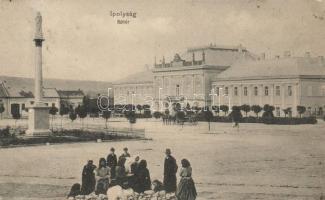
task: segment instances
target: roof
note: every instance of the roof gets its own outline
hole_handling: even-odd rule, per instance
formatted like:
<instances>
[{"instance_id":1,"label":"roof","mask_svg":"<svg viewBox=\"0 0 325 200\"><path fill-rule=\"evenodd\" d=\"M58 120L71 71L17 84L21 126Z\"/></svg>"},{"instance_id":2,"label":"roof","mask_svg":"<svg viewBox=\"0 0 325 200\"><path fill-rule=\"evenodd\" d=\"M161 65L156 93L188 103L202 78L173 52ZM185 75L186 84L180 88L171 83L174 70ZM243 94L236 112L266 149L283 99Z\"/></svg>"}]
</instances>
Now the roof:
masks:
<instances>
[{"instance_id":1,"label":"roof","mask_svg":"<svg viewBox=\"0 0 325 200\"><path fill-rule=\"evenodd\" d=\"M144 71L140 72L130 75L125 78L119 80L113 83L116 84L138 84L143 83L141 84L148 83L153 83L153 74L151 70L146 70L148 71Z\"/></svg>"},{"instance_id":2,"label":"roof","mask_svg":"<svg viewBox=\"0 0 325 200\"><path fill-rule=\"evenodd\" d=\"M57 91L60 97L63 98L72 98L74 97L79 98L83 98L85 96L82 90L59 90Z\"/></svg>"},{"instance_id":3,"label":"roof","mask_svg":"<svg viewBox=\"0 0 325 200\"><path fill-rule=\"evenodd\" d=\"M313 76L325 76L325 60L321 57L282 57L284 58L279 58L263 60L245 61L239 62L231 66L231 67L217 75L217 79L239 79L256 78L279 77L277 78L286 77Z\"/></svg>"},{"instance_id":4,"label":"roof","mask_svg":"<svg viewBox=\"0 0 325 200\"><path fill-rule=\"evenodd\" d=\"M57 88L55 89L60 90L73 91L82 90L84 94L89 96L92 97L97 97L99 93L100 94L107 94L108 90L108 88L112 88L112 83L108 82L96 81L89 81L75 80L53 79L44 79L43 82L45 88ZM16 88L15 91L19 85L23 90L25 86L25 90L34 91L34 79L30 78L20 77L4 76L0 76L0 82L7 82L5 83L9 85L9 87ZM17 94L17 91L13 93ZM1 90L0 93L1 95Z\"/></svg>"},{"instance_id":5,"label":"roof","mask_svg":"<svg viewBox=\"0 0 325 200\"><path fill-rule=\"evenodd\" d=\"M34 98L34 83L32 79L23 79L16 77L0 77L0 97L7 97L28 98ZM59 96L55 88L43 88L43 96L47 98L58 98Z\"/></svg>"},{"instance_id":6,"label":"roof","mask_svg":"<svg viewBox=\"0 0 325 200\"><path fill-rule=\"evenodd\" d=\"M174 59L165 63L165 65L161 64L157 64L153 71L159 71L165 69L163 68L167 68L170 70L174 70L174 68L181 68L186 66L195 66L193 67L205 66L214 67L215 69L222 70L228 67L241 60L254 60L258 58L257 56L250 52L244 47L240 45L236 46L228 46L214 45L210 44L212 45L191 48L187 49L188 50L180 55L175 54ZM175 65L174 63L176 58L182 62L184 62L180 65L179 64ZM194 65L193 64L193 55L195 60ZM205 58L203 63L203 57Z\"/></svg>"}]
</instances>

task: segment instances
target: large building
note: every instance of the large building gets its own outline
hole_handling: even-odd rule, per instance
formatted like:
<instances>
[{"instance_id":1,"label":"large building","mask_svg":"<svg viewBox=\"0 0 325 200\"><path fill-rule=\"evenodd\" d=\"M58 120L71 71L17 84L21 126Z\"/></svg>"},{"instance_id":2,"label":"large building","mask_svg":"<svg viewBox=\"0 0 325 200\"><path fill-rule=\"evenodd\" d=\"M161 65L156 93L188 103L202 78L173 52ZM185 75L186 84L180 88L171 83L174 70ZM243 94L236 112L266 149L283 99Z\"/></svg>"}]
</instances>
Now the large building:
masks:
<instances>
[{"instance_id":1,"label":"large building","mask_svg":"<svg viewBox=\"0 0 325 200\"><path fill-rule=\"evenodd\" d=\"M266 59L262 58L258 60L238 62L223 72L218 75L216 81L213 82L212 85L216 94L214 100L215 105L225 104L230 106L247 104L248 105L258 105L262 106L267 104L275 106L275 116L284 116L283 109L291 108L292 116L297 116L297 105L304 106L307 108L307 114L314 114L321 115L325 107L325 62L323 57L311 57L309 53L302 57L292 57L288 51L282 58L278 56L272 59Z\"/></svg>"},{"instance_id":2,"label":"large building","mask_svg":"<svg viewBox=\"0 0 325 200\"><path fill-rule=\"evenodd\" d=\"M243 105L243 104L264 106L266 104L272 105L276 108L274 114L279 117L284 115L283 109L291 108L293 117L297 115L296 107L299 105L307 107L307 114L315 114L322 115L325 108L325 62L323 57L313 57L307 52L305 56L299 57L292 57L288 51L284 53L283 57L277 56L271 59L265 59L265 55L257 56L249 51L241 45L235 46L224 46L211 45L207 46L190 48L183 54L175 54L174 59L167 62L163 58L159 64L155 63L152 70L132 75L125 79L117 82L113 84L114 90L114 99L123 96L127 96L124 99L125 104L149 104L149 97L144 101L131 101L131 96L136 96L145 99L144 97L152 96L152 101L151 105L156 109L162 110L174 103L180 103L184 105L196 106L227 105L231 108L234 105Z\"/></svg>"}]
</instances>

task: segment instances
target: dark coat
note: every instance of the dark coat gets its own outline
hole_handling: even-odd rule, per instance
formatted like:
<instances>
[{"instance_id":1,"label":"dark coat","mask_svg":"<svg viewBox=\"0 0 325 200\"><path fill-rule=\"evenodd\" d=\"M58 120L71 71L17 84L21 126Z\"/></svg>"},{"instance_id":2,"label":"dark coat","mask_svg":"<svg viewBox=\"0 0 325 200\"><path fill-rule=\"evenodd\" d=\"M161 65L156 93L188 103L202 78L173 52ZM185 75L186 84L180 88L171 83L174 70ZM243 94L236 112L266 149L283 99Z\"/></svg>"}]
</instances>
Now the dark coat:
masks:
<instances>
[{"instance_id":1,"label":"dark coat","mask_svg":"<svg viewBox=\"0 0 325 200\"><path fill-rule=\"evenodd\" d=\"M111 168L114 167L116 167L117 163L117 157L114 153L114 156L113 154L109 154L107 157L107 166Z\"/></svg>"},{"instance_id":2,"label":"dark coat","mask_svg":"<svg viewBox=\"0 0 325 200\"><path fill-rule=\"evenodd\" d=\"M117 157L114 153L114 155L110 153L107 157L107 166L110 167L111 171L111 178L113 178L114 180L115 176L115 168L117 164Z\"/></svg>"},{"instance_id":3,"label":"dark coat","mask_svg":"<svg viewBox=\"0 0 325 200\"><path fill-rule=\"evenodd\" d=\"M130 167L131 168L131 172L132 174L136 174L138 169L139 163L135 162L133 162Z\"/></svg>"},{"instance_id":4,"label":"dark coat","mask_svg":"<svg viewBox=\"0 0 325 200\"><path fill-rule=\"evenodd\" d=\"M164 180L163 182L166 192L175 192L176 190L176 181L177 183L176 175L178 168L178 166L174 157L170 156L169 156L165 158L164 167Z\"/></svg>"},{"instance_id":5,"label":"dark coat","mask_svg":"<svg viewBox=\"0 0 325 200\"><path fill-rule=\"evenodd\" d=\"M84 166L82 174L82 183L81 192L83 195L87 195L91 193L95 190L96 181L95 177L94 170L96 167L95 165L90 165L88 164Z\"/></svg>"},{"instance_id":6,"label":"dark coat","mask_svg":"<svg viewBox=\"0 0 325 200\"><path fill-rule=\"evenodd\" d=\"M151 182L149 170L146 168L142 168L144 169L138 169L137 173L135 175L135 180L136 180L135 184L135 188L134 188L137 193L142 193L147 190L150 190L151 188Z\"/></svg>"}]
</instances>

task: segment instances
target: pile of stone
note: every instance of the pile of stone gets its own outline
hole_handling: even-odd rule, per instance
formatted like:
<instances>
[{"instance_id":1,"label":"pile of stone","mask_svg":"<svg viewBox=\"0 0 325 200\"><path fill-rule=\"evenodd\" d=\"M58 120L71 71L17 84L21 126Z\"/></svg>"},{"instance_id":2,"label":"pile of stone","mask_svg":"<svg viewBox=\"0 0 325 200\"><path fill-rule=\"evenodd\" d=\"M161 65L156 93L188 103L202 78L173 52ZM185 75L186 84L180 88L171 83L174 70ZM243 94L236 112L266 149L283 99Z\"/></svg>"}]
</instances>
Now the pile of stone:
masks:
<instances>
[{"instance_id":1,"label":"pile of stone","mask_svg":"<svg viewBox=\"0 0 325 200\"><path fill-rule=\"evenodd\" d=\"M155 192L151 190L145 191L146 192L140 194L135 192L131 189L127 189L125 190L123 189L119 186L115 186L113 187L108 189L107 194L107 195L102 194L98 195L97 196L94 192L88 195L79 195L74 198L70 196L69 200L176 200L176 197L174 193L167 193L164 191Z\"/></svg>"}]
</instances>

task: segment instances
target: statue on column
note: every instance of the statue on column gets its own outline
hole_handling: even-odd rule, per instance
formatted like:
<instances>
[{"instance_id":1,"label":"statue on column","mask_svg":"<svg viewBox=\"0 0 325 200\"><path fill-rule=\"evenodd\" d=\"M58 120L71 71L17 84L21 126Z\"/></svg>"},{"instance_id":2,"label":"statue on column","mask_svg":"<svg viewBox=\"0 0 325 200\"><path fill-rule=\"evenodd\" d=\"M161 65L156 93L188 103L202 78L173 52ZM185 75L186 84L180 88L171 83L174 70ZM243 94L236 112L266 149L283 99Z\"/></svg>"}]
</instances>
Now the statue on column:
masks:
<instances>
[{"instance_id":1,"label":"statue on column","mask_svg":"<svg viewBox=\"0 0 325 200\"><path fill-rule=\"evenodd\" d=\"M41 12L37 12L37 14L35 20L36 27L35 31L36 29L35 34L35 39L39 39L43 40L42 27L42 17L40 13Z\"/></svg>"}]
</instances>

